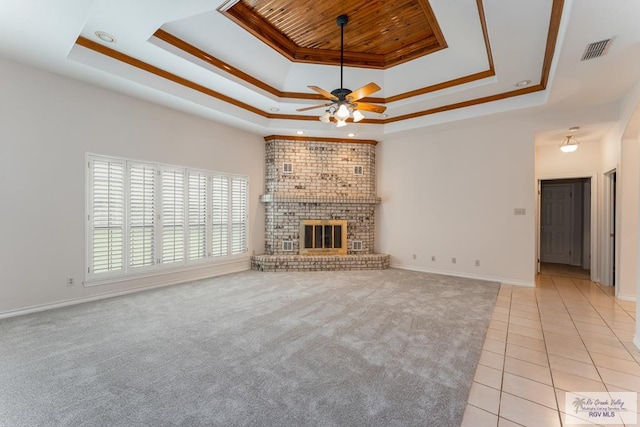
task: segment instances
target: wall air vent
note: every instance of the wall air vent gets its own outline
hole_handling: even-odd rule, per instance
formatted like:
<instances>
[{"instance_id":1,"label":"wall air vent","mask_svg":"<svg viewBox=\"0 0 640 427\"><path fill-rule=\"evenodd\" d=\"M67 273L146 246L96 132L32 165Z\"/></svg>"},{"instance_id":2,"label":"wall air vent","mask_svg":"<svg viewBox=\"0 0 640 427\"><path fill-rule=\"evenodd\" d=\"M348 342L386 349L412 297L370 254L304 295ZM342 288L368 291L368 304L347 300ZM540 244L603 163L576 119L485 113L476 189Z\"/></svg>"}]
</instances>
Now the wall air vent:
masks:
<instances>
[{"instance_id":1,"label":"wall air vent","mask_svg":"<svg viewBox=\"0 0 640 427\"><path fill-rule=\"evenodd\" d=\"M285 174L293 174L293 163L289 162L284 162L282 168L282 173Z\"/></svg>"},{"instance_id":2,"label":"wall air vent","mask_svg":"<svg viewBox=\"0 0 640 427\"><path fill-rule=\"evenodd\" d=\"M283 252L288 252L293 251L293 241L282 241L282 248Z\"/></svg>"},{"instance_id":3,"label":"wall air vent","mask_svg":"<svg viewBox=\"0 0 640 427\"><path fill-rule=\"evenodd\" d=\"M607 51L611 43L612 39L603 40L589 44L586 48L580 61L585 61L603 56Z\"/></svg>"},{"instance_id":4,"label":"wall air vent","mask_svg":"<svg viewBox=\"0 0 640 427\"><path fill-rule=\"evenodd\" d=\"M352 243L353 251L362 251L363 249L363 242L361 241L353 241Z\"/></svg>"}]
</instances>

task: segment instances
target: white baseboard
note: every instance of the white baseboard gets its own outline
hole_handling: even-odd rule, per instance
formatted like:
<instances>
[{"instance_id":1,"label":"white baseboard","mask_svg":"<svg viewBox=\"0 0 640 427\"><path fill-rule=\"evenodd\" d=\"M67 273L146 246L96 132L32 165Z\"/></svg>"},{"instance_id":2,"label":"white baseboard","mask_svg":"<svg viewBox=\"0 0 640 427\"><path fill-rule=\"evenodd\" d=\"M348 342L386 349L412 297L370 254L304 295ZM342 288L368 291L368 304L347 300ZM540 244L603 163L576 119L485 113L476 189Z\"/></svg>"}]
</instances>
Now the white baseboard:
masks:
<instances>
[{"instance_id":1,"label":"white baseboard","mask_svg":"<svg viewBox=\"0 0 640 427\"><path fill-rule=\"evenodd\" d=\"M160 281L154 283L122 290L107 292L87 297L76 298L23 308L4 312L0 312L0 319L18 316L53 309L94 301L135 293L147 290L185 283L249 270L251 266L245 261L241 261L218 265L214 272L210 269L194 270L188 276L184 275L178 278L167 275L160 275L155 277Z\"/></svg>"},{"instance_id":2,"label":"white baseboard","mask_svg":"<svg viewBox=\"0 0 640 427\"><path fill-rule=\"evenodd\" d=\"M421 267L391 263L390 267L400 269L416 271L443 275L473 279L485 281L498 282L504 284L528 287L535 287L535 283L520 281L504 278L469 274L451 271L443 270L429 269Z\"/></svg>"},{"instance_id":3,"label":"white baseboard","mask_svg":"<svg viewBox=\"0 0 640 427\"><path fill-rule=\"evenodd\" d=\"M634 302L634 304L637 300L636 296L624 295L621 294L616 297L617 299L630 302Z\"/></svg>"}]
</instances>

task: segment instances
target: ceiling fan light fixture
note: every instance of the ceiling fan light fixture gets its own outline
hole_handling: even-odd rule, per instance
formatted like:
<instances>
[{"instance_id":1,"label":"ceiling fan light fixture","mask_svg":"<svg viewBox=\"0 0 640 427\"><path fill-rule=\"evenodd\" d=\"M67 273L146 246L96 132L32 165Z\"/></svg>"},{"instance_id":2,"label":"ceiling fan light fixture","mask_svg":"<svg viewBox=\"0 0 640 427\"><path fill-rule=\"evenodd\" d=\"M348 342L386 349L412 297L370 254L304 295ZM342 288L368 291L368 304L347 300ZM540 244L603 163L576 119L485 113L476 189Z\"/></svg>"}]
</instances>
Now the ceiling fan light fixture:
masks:
<instances>
[{"instance_id":1,"label":"ceiling fan light fixture","mask_svg":"<svg viewBox=\"0 0 640 427\"><path fill-rule=\"evenodd\" d=\"M349 119L350 113L348 107L343 103L342 103L337 110L334 115L337 120L340 120L345 121L348 117Z\"/></svg>"},{"instance_id":2,"label":"ceiling fan light fixture","mask_svg":"<svg viewBox=\"0 0 640 427\"><path fill-rule=\"evenodd\" d=\"M338 128L343 127L347 125L346 120L341 119L337 119L337 122L336 127Z\"/></svg>"},{"instance_id":3,"label":"ceiling fan light fixture","mask_svg":"<svg viewBox=\"0 0 640 427\"><path fill-rule=\"evenodd\" d=\"M365 118L365 117L358 109L354 110L352 116L353 116L353 120L354 122L358 122Z\"/></svg>"},{"instance_id":4,"label":"ceiling fan light fixture","mask_svg":"<svg viewBox=\"0 0 640 427\"><path fill-rule=\"evenodd\" d=\"M562 152L567 153L573 152L577 150L578 146L578 142L572 139L573 135L568 135L559 147Z\"/></svg>"},{"instance_id":5,"label":"ceiling fan light fixture","mask_svg":"<svg viewBox=\"0 0 640 427\"><path fill-rule=\"evenodd\" d=\"M331 118L331 114L329 110L327 110L326 112L319 117L319 120L324 123L329 123Z\"/></svg>"}]
</instances>

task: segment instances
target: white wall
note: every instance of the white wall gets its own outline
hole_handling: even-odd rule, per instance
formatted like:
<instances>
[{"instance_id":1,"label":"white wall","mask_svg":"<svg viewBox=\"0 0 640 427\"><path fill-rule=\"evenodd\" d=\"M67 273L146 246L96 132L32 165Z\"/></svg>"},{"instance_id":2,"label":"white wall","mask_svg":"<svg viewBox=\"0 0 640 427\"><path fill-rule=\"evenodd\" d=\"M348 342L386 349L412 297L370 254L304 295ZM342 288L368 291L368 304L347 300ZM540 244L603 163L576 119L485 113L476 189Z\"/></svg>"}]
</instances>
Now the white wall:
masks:
<instances>
[{"instance_id":1,"label":"white wall","mask_svg":"<svg viewBox=\"0 0 640 427\"><path fill-rule=\"evenodd\" d=\"M635 301L637 293L636 289L638 280L637 262L638 254L638 231L639 209L640 179L640 144L638 138L622 140L620 165L617 182L619 199L619 218L618 237L619 243L618 247L619 261L618 274L616 278L616 295L622 299Z\"/></svg>"},{"instance_id":2,"label":"white wall","mask_svg":"<svg viewBox=\"0 0 640 427\"><path fill-rule=\"evenodd\" d=\"M505 117L486 120L457 123L453 129L426 129L422 135L389 139L378 145L378 193L382 200L377 219L377 252L392 254L392 266L462 276L474 277L532 286L535 274L534 255L534 198L532 188L534 180L534 152L533 131L525 121ZM526 216L514 216L514 208L526 208ZM480 267L475 266L475 260L480 260Z\"/></svg>"},{"instance_id":3,"label":"white wall","mask_svg":"<svg viewBox=\"0 0 640 427\"><path fill-rule=\"evenodd\" d=\"M85 154L89 152L248 175L250 188L250 252L262 253L264 245L264 212L257 199L264 187L264 141L260 137L79 82L6 61L0 60L0 220L1 227L0 250L0 314L28 308L90 298L101 294L127 291L139 287L177 282L240 268L247 269L249 264L246 258L234 266L223 266L187 273L166 275L160 278L131 281L85 288L81 282L84 277L85 239ZM74 277L77 284L71 288L66 285L66 277Z\"/></svg>"},{"instance_id":4,"label":"white wall","mask_svg":"<svg viewBox=\"0 0 640 427\"><path fill-rule=\"evenodd\" d=\"M574 153L563 153L559 148L560 140L557 145L552 145L536 146L535 153L535 169L536 179L586 178L599 174L602 168L601 161L601 154L602 150L600 141L580 141L579 147Z\"/></svg>"},{"instance_id":5,"label":"white wall","mask_svg":"<svg viewBox=\"0 0 640 427\"><path fill-rule=\"evenodd\" d=\"M615 269L616 277L620 274L619 264L620 238L616 239L616 248L611 247L610 240L612 218L610 212L610 206L615 198L616 202L615 235L620 236L620 186L617 185L616 196L610 192L611 180L610 172L616 171L616 180L620 180L621 148L621 126L620 122L602 139L602 167L601 182L599 186L598 207L598 216L599 228L597 233L601 256L597 261L600 274L596 279L601 283L609 285L619 281L618 277L613 281L612 261L614 248L616 253L615 262Z\"/></svg>"}]
</instances>

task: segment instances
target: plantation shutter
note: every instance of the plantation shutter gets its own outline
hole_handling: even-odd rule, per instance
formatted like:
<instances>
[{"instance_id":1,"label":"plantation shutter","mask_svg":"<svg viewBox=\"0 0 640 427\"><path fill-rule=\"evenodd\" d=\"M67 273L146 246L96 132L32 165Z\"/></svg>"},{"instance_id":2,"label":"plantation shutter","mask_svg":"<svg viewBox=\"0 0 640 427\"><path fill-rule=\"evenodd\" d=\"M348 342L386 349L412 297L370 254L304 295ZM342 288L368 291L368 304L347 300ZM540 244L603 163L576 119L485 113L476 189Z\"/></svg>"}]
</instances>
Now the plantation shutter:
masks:
<instances>
[{"instance_id":1,"label":"plantation shutter","mask_svg":"<svg viewBox=\"0 0 640 427\"><path fill-rule=\"evenodd\" d=\"M150 165L131 164L129 170L129 249L129 267L136 268L155 265L155 236L156 214L155 201L156 193L155 189L156 175L156 168Z\"/></svg>"},{"instance_id":2,"label":"plantation shutter","mask_svg":"<svg viewBox=\"0 0 640 427\"><path fill-rule=\"evenodd\" d=\"M201 259L207 256L206 246L207 222L207 175L202 173L189 173L188 178L188 242L187 255L189 260Z\"/></svg>"},{"instance_id":3,"label":"plantation shutter","mask_svg":"<svg viewBox=\"0 0 640 427\"><path fill-rule=\"evenodd\" d=\"M125 223L124 162L116 160L90 159L90 225L91 229L90 234L89 272L94 274L124 270L124 227Z\"/></svg>"},{"instance_id":4,"label":"plantation shutter","mask_svg":"<svg viewBox=\"0 0 640 427\"><path fill-rule=\"evenodd\" d=\"M246 222L247 216L247 179L235 177L231 179L231 190L232 194L231 201L232 228L231 235L231 255L247 252L247 226Z\"/></svg>"},{"instance_id":5,"label":"plantation shutter","mask_svg":"<svg viewBox=\"0 0 640 427\"><path fill-rule=\"evenodd\" d=\"M212 178L211 192L212 226L212 256L223 256L228 254L228 238L229 228L228 224L229 212L229 178L225 176L214 176Z\"/></svg>"},{"instance_id":6,"label":"plantation shutter","mask_svg":"<svg viewBox=\"0 0 640 427\"><path fill-rule=\"evenodd\" d=\"M185 220L184 183L185 180L184 171L178 170L165 169L161 171L162 201L162 253L161 261L163 264L180 262L184 261Z\"/></svg>"}]
</instances>

